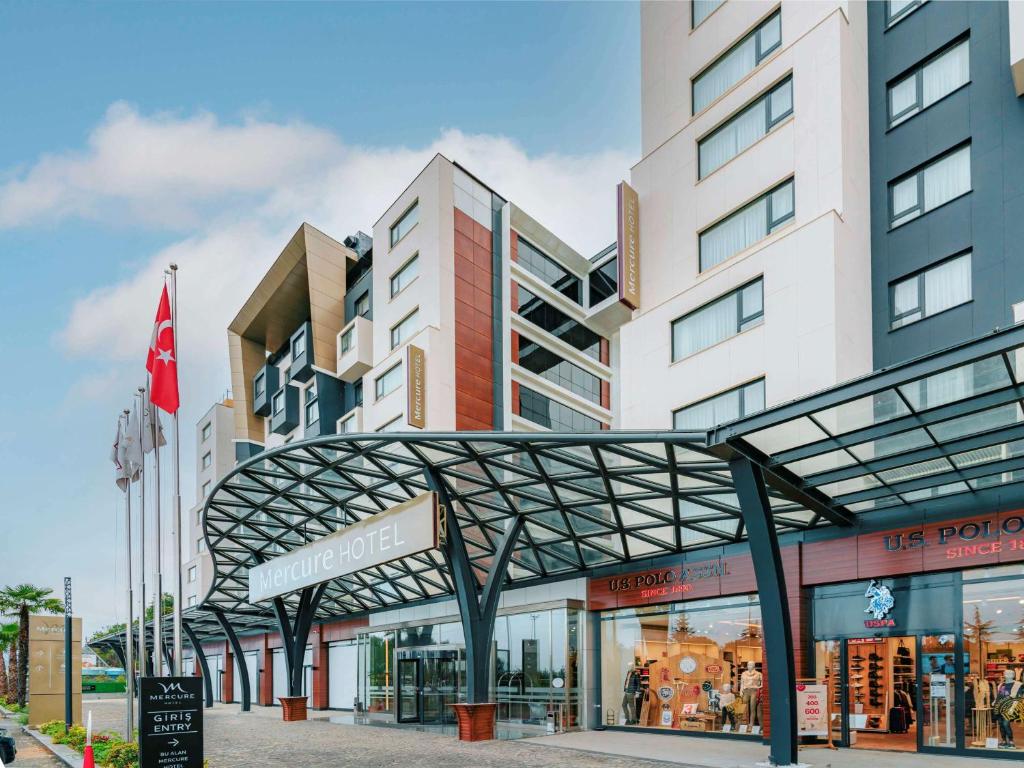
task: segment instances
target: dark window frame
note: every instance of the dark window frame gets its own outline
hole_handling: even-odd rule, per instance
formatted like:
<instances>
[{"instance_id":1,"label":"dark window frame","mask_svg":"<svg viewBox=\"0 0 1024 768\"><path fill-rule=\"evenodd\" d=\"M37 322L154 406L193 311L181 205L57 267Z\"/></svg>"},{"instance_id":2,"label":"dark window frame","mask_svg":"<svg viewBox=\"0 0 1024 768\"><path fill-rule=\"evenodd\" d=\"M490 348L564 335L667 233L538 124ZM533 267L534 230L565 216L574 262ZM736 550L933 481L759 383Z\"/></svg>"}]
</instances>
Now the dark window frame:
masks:
<instances>
[{"instance_id":1,"label":"dark window frame","mask_svg":"<svg viewBox=\"0 0 1024 768\"><path fill-rule=\"evenodd\" d=\"M704 172L702 164L701 149L703 145L728 128L761 103L765 101L765 129L758 141L770 134L776 127L794 114L794 101L792 89L793 75L792 71L745 105L733 113L709 132L697 140L698 180L703 180L732 160L744 153L749 147L745 148L714 169ZM772 95L788 84L790 88L790 107L785 113L773 119L771 113L771 100Z\"/></svg>"},{"instance_id":2,"label":"dark window frame","mask_svg":"<svg viewBox=\"0 0 1024 768\"><path fill-rule=\"evenodd\" d=\"M886 101L888 120L888 128L893 129L908 122L912 118L937 104L971 83L971 79L969 74L967 81L925 107L923 103L923 75L925 68L952 51L960 45L965 43L970 44L970 31L960 35L941 48L889 80L886 84ZM892 110L892 90L894 86L910 78L913 75L915 82L915 103L896 114Z\"/></svg>"},{"instance_id":3,"label":"dark window frame","mask_svg":"<svg viewBox=\"0 0 1024 768\"><path fill-rule=\"evenodd\" d=\"M973 159L971 155L971 141L969 139L933 157L909 171L900 175L889 181L887 185L888 227L890 231L916 220L933 211L973 191ZM966 148L968 152L971 175L970 186L967 190L932 208L925 210L924 205L924 171L930 167ZM917 205L897 213L894 208L894 188L913 176L917 176ZM896 225L896 220L915 210L918 215Z\"/></svg>"},{"instance_id":4,"label":"dark window frame","mask_svg":"<svg viewBox=\"0 0 1024 768\"><path fill-rule=\"evenodd\" d=\"M401 380L399 377L399 384L390 389L386 392L382 392L382 383L387 376L397 369L402 367L403 363L399 361L374 378L374 384L375 401L378 401L396 391L401 385Z\"/></svg>"},{"instance_id":5,"label":"dark window frame","mask_svg":"<svg viewBox=\"0 0 1024 768\"><path fill-rule=\"evenodd\" d=\"M396 350L405 342L406 338L400 338L396 341L395 333L401 329L406 323L414 318L418 319L419 307L417 306L391 327L389 330L390 352Z\"/></svg>"},{"instance_id":6,"label":"dark window frame","mask_svg":"<svg viewBox=\"0 0 1024 768\"><path fill-rule=\"evenodd\" d=\"M691 13L690 17L691 27L691 31L697 28L702 24L722 6L727 0L721 0L716 7L709 12L699 21L695 22L696 17L695 10L695 4L694 0L690 0L690 7Z\"/></svg>"},{"instance_id":7,"label":"dark window frame","mask_svg":"<svg viewBox=\"0 0 1024 768\"><path fill-rule=\"evenodd\" d=\"M894 15L891 12L891 4L890 0L885 0L886 24L886 29L890 28L900 21L913 13L925 4L928 0L915 0L903 8Z\"/></svg>"},{"instance_id":8,"label":"dark window frame","mask_svg":"<svg viewBox=\"0 0 1024 768\"><path fill-rule=\"evenodd\" d=\"M307 426L317 423L320 419L318 404L318 392L316 384L314 383L304 391L304 412L305 422ZM316 418L310 421L310 413L314 406L316 406Z\"/></svg>"},{"instance_id":9,"label":"dark window frame","mask_svg":"<svg viewBox=\"0 0 1024 768\"><path fill-rule=\"evenodd\" d=\"M973 301L973 270L972 275L971 296L966 300L934 312L928 312L926 301L926 277L928 273L952 261L965 257L969 259L973 269L973 248L967 248L917 270L890 281L888 286L889 306L889 332L893 332L939 315L945 312L965 305ZM902 312L897 315L895 311L896 305L895 299L896 287L911 280L917 280L917 303L914 309ZM895 323L914 314L921 314L918 318L896 326Z\"/></svg>"},{"instance_id":10,"label":"dark window frame","mask_svg":"<svg viewBox=\"0 0 1024 768\"><path fill-rule=\"evenodd\" d=\"M755 44L755 63L751 72L759 66L772 53L782 47L781 8L777 8L762 20L749 32L742 37L691 77L691 117L700 113L695 108L695 86L702 76L743 45L748 42L751 37L756 37ZM777 16L779 20L779 40L767 49L762 49L761 33ZM699 110L702 111L719 98L734 87L735 83Z\"/></svg>"},{"instance_id":11,"label":"dark window frame","mask_svg":"<svg viewBox=\"0 0 1024 768\"><path fill-rule=\"evenodd\" d=\"M743 418L752 413L745 410L746 389L753 385L760 384L762 388L762 402L766 402L765 393L766 376L761 377L736 386L682 406L672 411L672 423L674 429L682 429L676 426L676 419L677 415L686 411L703 405L713 400L735 393L739 394L739 418Z\"/></svg>"},{"instance_id":12,"label":"dark window frame","mask_svg":"<svg viewBox=\"0 0 1024 768\"><path fill-rule=\"evenodd\" d=\"M404 239L407 234L418 224L418 207L419 201L417 197L399 216L389 228L389 249L395 246ZM398 233L401 226L405 221L415 210L417 215L416 220L410 227L396 237L396 233Z\"/></svg>"},{"instance_id":13,"label":"dark window frame","mask_svg":"<svg viewBox=\"0 0 1024 768\"><path fill-rule=\"evenodd\" d=\"M698 232L698 273L702 273L715 268L727 262L737 254L742 252L765 239L784 225L795 219L796 202L795 197L795 176L792 176L749 201L740 207L732 211ZM742 250L732 254L716 264L704 266L702 237L719 226L761 202L766 201L765 211L766 219L766 231L764 236ZM773 209L772 196L788 185L793 186L791 211L781 218L773 216Z\"/></svg>"},{"instance_id":14,"label":"dark window frame","mask_svg":"<svg viewBox=\"0 0 1024 768\"><path fill-rule=\"evenodd\" d=\"M764 319L764 290L763 285L764 277L761 275L729 291L677 318L670 322L671 346L671 363L690 357L710 347L704 347L683 355L677 355L674 329L676 325L721 302L727 300L734 295L737 295L736 308L736 331L721 341L733 338L741 333L762 323ZM761 309L757 312L745 315L743 308L743 293L748 287L761 283Z\"/></svg>"},{"instance_id":15,"label":"dark window frame","mask_svg":"<svg viewBox=\"0 0 1024 768\"><path fill-rule=\"evenodd\" d=\"M393 298L406 289L410 283L418 277L419 272L407 281L404 285L399 285L396 290L396 282L408 268L414 264L418 266L419 252L417 252L403 263L389 278L389 289L390 297Z\"/></svg>"}]
</instances>

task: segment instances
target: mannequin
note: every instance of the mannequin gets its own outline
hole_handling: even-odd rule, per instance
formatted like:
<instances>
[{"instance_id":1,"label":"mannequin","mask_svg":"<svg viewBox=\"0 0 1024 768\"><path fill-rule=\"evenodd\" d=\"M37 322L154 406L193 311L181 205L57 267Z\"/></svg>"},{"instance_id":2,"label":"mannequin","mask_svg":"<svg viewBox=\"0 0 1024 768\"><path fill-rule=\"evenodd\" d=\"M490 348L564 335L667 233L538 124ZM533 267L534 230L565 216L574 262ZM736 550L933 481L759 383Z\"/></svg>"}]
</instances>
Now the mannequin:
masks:
<instances>
[{"instance_id":1,"label":"mannequin","mask_svg":"<svg viewBox=\"0 0 1024 768\"><path fill-rule=\"evenodd\" d=\"M745 704L747 716L747 724L752 726L758 724L757 706L759 697L759 692L763 684L762 674L756 670L755 662L747 661L746 670L742 673L740 683L740 695Z\"/></svg>"},{"instance_id":2,"label":"mannequin","mask_svg":"<svg viewBox=\"0 0 1024 768\"><path fill-rule=\"evenodd\" d=\"M729 722L734 728L736 724L736 719L733 710L733 705L737 697L732 691L732 684L727 682L722 685L719 701L723 717L723 722Z\"/></svg>"},{"instance_id":3,"label":"mannequin","mask_svg":"<svg viewBox=\"0 0 1024 768\"><path fill-rule=\"evenodd\" d=\"M1003 680L997 688L993 709L999 732L999 748L1006 749L1015 749L1014 737L1011 722L1015 717L1017 708L1015 700L1021 695L1023 685L1015 679L1015 674L1013 670L1007 668L1003 673Z\"/></svg>"},{"instance_id":4,"label":"mannequin","mask_svg":"<svg viewBox=\"0 0 1024 768\"><path fill-rule=\"evenodd\" d=\"M641 680L640 675L633 663L627 666L625 679L624 681L622 705L626 725L633 725L637 724L637 701L640 694L641 684Z\"/></svg>"}]
</instances>

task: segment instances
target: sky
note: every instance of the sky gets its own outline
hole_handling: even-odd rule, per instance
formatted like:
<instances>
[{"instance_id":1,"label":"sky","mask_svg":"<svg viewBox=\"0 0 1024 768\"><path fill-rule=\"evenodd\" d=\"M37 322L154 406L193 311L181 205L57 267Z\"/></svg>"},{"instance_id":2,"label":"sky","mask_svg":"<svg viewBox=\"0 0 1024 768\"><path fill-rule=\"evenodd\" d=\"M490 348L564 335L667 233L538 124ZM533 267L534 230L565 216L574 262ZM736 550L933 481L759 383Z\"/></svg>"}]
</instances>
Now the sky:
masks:
<instances>
[{"instance_id":1,"label":"sky","mask_svg":"<svg viewBox=\"0 0 1024 768\"><path fill-rule=\"evenodd\" d=\"M437 151L460 162L586 255L614 240L614 186L639 158L639 7L624 3L183 3L9 2L0 4L0 350L7 374L0 377L0 585L28 582L61 590L63 576L73 577L75 614L83 616L86 633L124 618L123 496L115 488L109 455L118 414L144 379L144 362L165 267L178 263L183 510L194 504L194 423L229 387L225 326L303 220L339 239L371 225Z\"/></svg>"}]
</instances>

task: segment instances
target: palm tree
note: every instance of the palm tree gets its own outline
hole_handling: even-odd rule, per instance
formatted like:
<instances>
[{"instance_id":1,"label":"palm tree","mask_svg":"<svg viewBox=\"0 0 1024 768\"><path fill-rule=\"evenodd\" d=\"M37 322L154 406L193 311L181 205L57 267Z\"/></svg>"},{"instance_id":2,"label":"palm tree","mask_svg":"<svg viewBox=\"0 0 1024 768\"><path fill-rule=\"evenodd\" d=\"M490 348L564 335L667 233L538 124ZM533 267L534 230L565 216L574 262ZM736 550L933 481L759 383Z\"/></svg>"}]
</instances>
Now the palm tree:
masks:
<instances>
[{"instance_id":1,"label":"palm tree","mask_svg":"<svg viewBox=\"0 0 1024 768\"><path fill-rule=\"evenodd\" d=\"M0 700L13 694L13 682L9 676L8 669L14 671L16 664L5 665L4 654L6 651L16 663L16 655L15 646L19 632L19 628L16 622L11 623L0 624Z\"/></svg>"},{"instance_id":2,"label":"palm tree","mask_svg":"<svg viewBox=\"0 0 1024 768\"><path fill-rule=\"evenodd\" d=\"M20 584L12 587L7 586L0 590L0 614L18 617L19 635L16 646L18 659L16 683L17 703L22 707L26 706L27 695L29 614L44 612L58 614L64 611L63 601L52 597L53 589L39 587L29 584Z\"/></svg>"}]
</instances>

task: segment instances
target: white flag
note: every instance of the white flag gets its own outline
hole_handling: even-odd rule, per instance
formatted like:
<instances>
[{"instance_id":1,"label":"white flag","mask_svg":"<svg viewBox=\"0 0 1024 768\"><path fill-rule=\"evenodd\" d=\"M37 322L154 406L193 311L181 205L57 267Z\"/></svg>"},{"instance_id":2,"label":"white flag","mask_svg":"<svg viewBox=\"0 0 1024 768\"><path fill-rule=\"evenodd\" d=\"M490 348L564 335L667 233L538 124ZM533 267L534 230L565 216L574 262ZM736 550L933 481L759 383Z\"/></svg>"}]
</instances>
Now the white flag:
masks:
<instances>
[{"instance_id":1,"label":"white flag","mask_svg":"<svg viewBox=\"0 0 1024 768\"><path fill-rule=\"evenodd\" d=\"M116 436L112 448L110 457L115 467L115 482L119 488L123 491L127 489L130 483L128 470L122 461L124 451L123 446L123 431L124 423L123 419L119 416Z\"/></svg>"},{"instance_id":2,"label":"white flag","mask_svg":"<svg viewBox=\"0 0 1024 768\"><path fill-rule=\"evenodd\" d=\"M149 393L147 390L145 400L144 409L142 434L142 450L144 454L149 454L156 448L165 446L167 443L159 419L158 411L149 400Z\"/></svg>"},{"instance_id":3,"label":"white flag","mask_svg":"<svg viewBox=\"0 0 1024 768\"><path fill-rule=\"evenodd\" d=\"M131 481L138 480L143 464L143 456L139 426L138 404L135 404L127 419L121 442L122 451L121 456L121 463L124 467Z\"/></svg>"}]
</instances>

